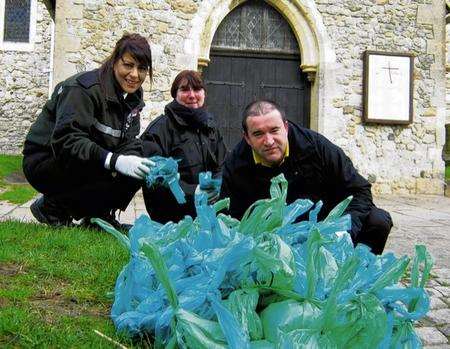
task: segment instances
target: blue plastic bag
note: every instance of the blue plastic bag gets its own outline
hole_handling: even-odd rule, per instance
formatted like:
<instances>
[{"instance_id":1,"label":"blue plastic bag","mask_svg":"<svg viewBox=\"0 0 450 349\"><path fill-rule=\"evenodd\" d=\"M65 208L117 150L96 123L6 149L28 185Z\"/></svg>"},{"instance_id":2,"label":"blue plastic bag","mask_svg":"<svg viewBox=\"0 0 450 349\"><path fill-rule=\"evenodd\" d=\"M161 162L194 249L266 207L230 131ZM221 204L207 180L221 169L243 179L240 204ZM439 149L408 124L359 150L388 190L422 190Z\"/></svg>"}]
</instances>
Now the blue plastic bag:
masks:
<instances>
[{"instance_id":1,"label":"blue plastic bag","mask_svg":"<svg viewBox=\"0 0 450 349\"><path fill-rule=\"evenodd\" d=\"M299 348L308 346L346 348L375 347L384 348L408 345L414 348L421 343L414 331L413 322L425 315L429 307L429 299L424 289L432 264L431 258L424 247L418 247L412 268L410 288L398 283L407 271L410 259L406 257L397 258L391 252L380 256L373 255L367 246L359 245L355 248L347 231L351 228L350 216L343 214L351 199L344 200L322 221L317 221L322 205L320 201L314 205L310 200L299 200L286 205L287 183L282 175L273 179L270 198L256 202L239 221L217 211L227 206L229 201L223 200L212 206L208 205L206 196L201 194L195 198L197 218L188 217L177 223L159 224L144 216L140 217L130 231L128 239L106 224L104 228L113 233L130 252L130 260L117 279L112 317L117 329L126 331L131 335L149 335L155 338L155 347L220 348ZM309 218L298 223L297 218L309 211Z\"/></svg>"},{"instance_id":2,"label":"blue plastic bag","mask_svg":"<svg viewBox=\"0 0 450 349\"><path fill-rule=\"evenodd\" d=\"M154 162L155 165L151 167L149 172L146 178L146 184L148 187L161 185L169 188L173 194L179 204L186 203L185 195L179 184L179 180L178 167L177 161L172 158L167 158L159 156L154 156L149 159Z\"/></svg>"}]
</instances>

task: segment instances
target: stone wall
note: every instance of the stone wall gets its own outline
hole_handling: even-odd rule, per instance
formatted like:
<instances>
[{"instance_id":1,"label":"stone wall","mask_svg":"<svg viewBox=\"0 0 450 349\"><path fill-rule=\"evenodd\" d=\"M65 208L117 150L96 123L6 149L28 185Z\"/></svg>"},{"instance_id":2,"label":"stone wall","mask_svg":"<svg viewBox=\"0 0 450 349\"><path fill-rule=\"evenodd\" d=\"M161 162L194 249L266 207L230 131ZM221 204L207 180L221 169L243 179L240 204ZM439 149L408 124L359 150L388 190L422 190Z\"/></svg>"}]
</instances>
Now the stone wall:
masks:
<instances>
[{"instance_id":1,"label":"stone wall","mask_svg":"<svg viewBox=\"0 0 450 349\"><path fill-rule=\"evenodd\" d=\"M444 141L444 127L446 115L445 94L445 6L441 0L304 0L269 0L279 10L285 8L292 12L285 18L293 20L292 10L302 14L305 21L302 26L312 22L310 40L317 43L319 60L316 80L313 85L314 97L311 110L317 110L317 128L346 151L362 174L373 183L375 193L428 193L443 194L443 164L441 152ZM56 2L56 32L53 85L76 72L97 67L112 50L115 43L124 32L138 32L150 39L153 54L154 78L152 89L148 83L144 87L147 106L143 113L144 123L160 113L170 97L170 85L174 76L182 69L196 69L205 47L210 44L203 39L210 36L201 34L216 20L209 17L219 8L223 16L243 0L68 0ZM367 125L362 124L362 55L365 50L411 52L415 54L414 85L414 123L406 126ZM29 94L28 113L9 128L7 132L24 132L47 96L43 88L38 98ZM20 143L9 140L2 147L12 149ZM46 76L45 67L33 74ZM12 78L13 74L5 74L3 80ZM22 95L16 95L13 100L20 100ZM45 86L34 82L30 86ZM43 55L39 55L41 65Z\"/></svg>"},{"instance_id":2,"label":"stone wall","mask_svg":"<svg viewBox=\"0 0 450 349\"><path fill-rule=\"evenodd\" d=\"M51 36L51 17L48 10L42 0L37 0L37 18L36 33L33 51L0 51L0 134L0 149L2 153L21 153L24 138L31 124L37 116L48 97L49 85Z\"/></svg>"},{"instance_id":3,"label":"stone wall","mask_svg":"<svg viewBox=\"0 0 450 349\"><path fill-rule=\"evenodd\" d=\"M148 80L144 85L145 97L147 105L142 114L144 126L152 118L160 114L170 97L170 87L174 77L182 69L197 69L197 62L194 56L187 56L185 52L186 40L191 26L190 22L193 18L198 8L200 0L164 0L155 1L135 0L69 0L57 2L56 6L56 34L57 40L55 44L55 76L54 85L60 81L77 72L92 69L99 66L104 59L111 53L117 40L126 32L137 32L148 38L151 44L154 76L152 89Z\"/></svg>"},{"instance_id":4,"label":"stone wall","mask_svg":"<svg viewBox=\"0 0 450 349\"><path fill-rule=\"evenodd\" d=\"M443 166L441 152L444 141L445 103L444 28L445 7L441 1L427 0L418 1L398 0L346 0L338 2L331 0L317 0L316 4L321 15L336 54L336 71L337 95L333 100L333 108L325 107L325 111L339 118L339 122L328 121L334 126L329 128L327 135L336 141L343 147L362 173L374 184L374 191L378 193L443 193ZM406 126L362 125L363 82L362 57L364 50L372 50L394 52L410 52L415 55L414 82L414 122ZM336 107L340 112L336 113Z\"/></svg>"},{"instance_id":5,"label":"stone wall","mask_svg":"<svg viewBox=\"0 0 450 349\"><path fill-rule=\"evenodd\" d=\"M450 0L446 0L446 32L445 43L446 48L445 52L446 56L445 62L446 70L446 124L450 124Z\"/></svg>"}]
</instances>

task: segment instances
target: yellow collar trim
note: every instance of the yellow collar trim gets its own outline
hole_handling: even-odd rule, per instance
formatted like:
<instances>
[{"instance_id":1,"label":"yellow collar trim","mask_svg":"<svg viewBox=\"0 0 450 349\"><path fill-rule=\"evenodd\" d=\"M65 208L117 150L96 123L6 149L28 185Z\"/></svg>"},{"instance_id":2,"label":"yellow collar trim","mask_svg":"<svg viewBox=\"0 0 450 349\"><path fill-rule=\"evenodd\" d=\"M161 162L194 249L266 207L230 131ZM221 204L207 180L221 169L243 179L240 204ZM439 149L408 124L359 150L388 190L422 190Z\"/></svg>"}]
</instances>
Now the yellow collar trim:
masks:
<instances>
[{"instance_id":1,"label":"yellow collar trim","mask_svg":"<svg viewBox=\"0 0 450 349\"><path fill-rule=\"evenodd\" d=\"M272 165L265 162L263 158L252 149L253 158L255 163L256 164L260 164L267 167L272 167ZM280 164L281 164L285 161L283 160L289 156L289 142L288 142L286 147L283 159Z\"/></svg>"}]
</instances>

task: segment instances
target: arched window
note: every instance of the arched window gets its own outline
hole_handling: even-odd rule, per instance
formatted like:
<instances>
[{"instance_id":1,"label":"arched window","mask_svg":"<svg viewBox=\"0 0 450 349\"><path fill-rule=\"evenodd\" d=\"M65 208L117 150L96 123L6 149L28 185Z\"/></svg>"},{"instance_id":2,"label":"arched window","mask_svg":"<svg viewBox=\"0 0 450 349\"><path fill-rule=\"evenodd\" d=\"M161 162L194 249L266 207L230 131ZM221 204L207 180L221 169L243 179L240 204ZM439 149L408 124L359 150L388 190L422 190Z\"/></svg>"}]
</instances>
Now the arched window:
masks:
<instances>
[{"instance_id":1,"label":"arched window","mask_svg":"<svg viewBox=\"0 0 450 349\"><path fill-rule=\"evenodd\" d=\"M36 29L36 12L37 8L36 0L0 0L0 49L7 50L11 50L28 51L33 49L34 40Z\"/></svg>"},{"instance_id":2,"label":"arched window","mask_svg":"<svg viewBox=\"0 0 450 349\"><path fill-rule=\"evenodd\" d=\"M299 55L299 48L296 39L289 25L279 12L264 2L258 1L247 1L244 6L240 6L228 14L219 26L214 36L211 48L212 51L221 50L257 51L262 53L267 52Z\"/></svg>"}]
</instances>

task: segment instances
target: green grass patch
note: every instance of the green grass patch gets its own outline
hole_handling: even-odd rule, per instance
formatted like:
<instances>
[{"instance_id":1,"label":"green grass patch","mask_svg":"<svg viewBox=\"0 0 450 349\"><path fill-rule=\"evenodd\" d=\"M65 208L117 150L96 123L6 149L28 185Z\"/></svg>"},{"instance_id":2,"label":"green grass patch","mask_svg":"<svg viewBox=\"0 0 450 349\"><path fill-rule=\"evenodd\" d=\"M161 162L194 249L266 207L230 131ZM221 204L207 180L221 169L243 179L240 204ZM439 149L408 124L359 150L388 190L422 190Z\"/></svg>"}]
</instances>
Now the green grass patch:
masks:
<instances>
[{"instance_id":1,"label":"green grass patch","mask_svg":"<svg viewBox=\"0 0 450 349\"><path fill-rule=\"evenodd\" d=\"M4 179L14 173L21 173L22 169L22 156L16 155L8 155L0 154L0 200L5 200L15 204L22 204L32 199L36 195L36 191L28 184L14 184L8 183Z\"/></svg>"},{"instance_id":2,"label":"green grass patch","mask_svg":"<svg viewBox=\"0 0 450 349\"><path fill-rule=\"evenodd\" d=\"M51 228L41 225L7 221L0 223L0 347L5 348L28 347L62 347L109 348L113 345L93 332L97 330L129 347L137 345L131 343L123 336L117 335L109 315L113 299L108 295L114 288L115 281L120 271L128 260L128 252L109 233L77 228Z\"/></svg>"},{"instance_id":3,"label":"green grass patch","mask_svg":"<svg viewBox=\"0 0 450 349\"><path fill-rule=\"evenodd\" d=\"M450 166L447 166L445 170L445 176L446 180L450 180Z\"/></svg>"}]
</instances>

